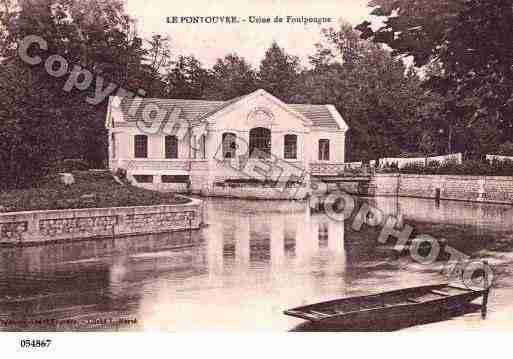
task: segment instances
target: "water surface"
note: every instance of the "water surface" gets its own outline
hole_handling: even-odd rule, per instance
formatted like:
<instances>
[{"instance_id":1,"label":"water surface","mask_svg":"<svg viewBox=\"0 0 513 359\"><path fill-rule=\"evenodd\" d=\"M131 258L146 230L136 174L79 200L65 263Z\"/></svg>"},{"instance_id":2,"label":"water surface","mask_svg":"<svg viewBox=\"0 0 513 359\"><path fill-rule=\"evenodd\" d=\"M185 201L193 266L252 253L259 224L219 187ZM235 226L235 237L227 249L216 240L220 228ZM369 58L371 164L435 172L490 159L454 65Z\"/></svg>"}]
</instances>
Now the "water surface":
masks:
<instances>
[{"instance_id":1,"label":"water surface","mask_svg":"<svg viewBox=\"0 0 513 359\"><path fill-rule=\"evenodd\" d=\"M353 230L350 222L337 222L320 213L312 213L307 202L250 201L222 199L206 199L209 226L199 231L185 232L19 248L0 248L0 326L5 330L250 330L303 330L303 321L282 315L284 309L309 303L347 296L360 295L411 286L442 282L446 279L440 273L441 261L429 266L417 264L407 256L399 256L387 246L377 243L379 229L365 227L360 231ZM437 238L445 238L450 245L477 259L486 259L494 266L496 282L490 296L488 318L482 321L479 310L441 322L416 327L409 330L512 328L513 279L511 275L513 258L513 206L444 201L439 203L429 200L402 198L374 198L364 200L413 226L416 232L430 234Z\"/></svg>"}]
</instances>

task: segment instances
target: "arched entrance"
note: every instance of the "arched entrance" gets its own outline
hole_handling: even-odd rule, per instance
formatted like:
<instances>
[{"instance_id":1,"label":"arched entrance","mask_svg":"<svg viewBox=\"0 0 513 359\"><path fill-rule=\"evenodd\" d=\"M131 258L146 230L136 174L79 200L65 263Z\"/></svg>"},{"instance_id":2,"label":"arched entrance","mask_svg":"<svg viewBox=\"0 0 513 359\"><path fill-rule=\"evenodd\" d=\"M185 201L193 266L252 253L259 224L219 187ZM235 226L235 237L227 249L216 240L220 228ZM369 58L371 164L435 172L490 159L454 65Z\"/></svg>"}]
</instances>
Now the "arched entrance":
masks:
<instances>
[{"instance_id":1,"label":"arched entrance","mask_svg":"<svg viewBox=\"0 0 513 359\"><path fill-rule=\"evenodd\" d=\"M257 127L250 130L249 135L249 153L251 158L269 158L271 154L271 130L261 127Z\"/></svg>"}]
</instances>

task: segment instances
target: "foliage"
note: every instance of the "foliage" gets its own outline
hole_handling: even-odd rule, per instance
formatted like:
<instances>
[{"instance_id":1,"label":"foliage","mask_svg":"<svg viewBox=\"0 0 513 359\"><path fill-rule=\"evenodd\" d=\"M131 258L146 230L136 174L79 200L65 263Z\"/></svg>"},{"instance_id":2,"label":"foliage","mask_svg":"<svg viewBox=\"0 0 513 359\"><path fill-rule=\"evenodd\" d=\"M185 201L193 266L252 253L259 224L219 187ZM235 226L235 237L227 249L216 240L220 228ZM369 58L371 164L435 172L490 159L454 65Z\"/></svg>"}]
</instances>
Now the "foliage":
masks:
<instances>
[{"instance_id":1,"label":"foliage","mask_svg":"<svg viewBox=\"0 0 513 359\"><path fill-rule=\"evenodd\" d=\"M405 57L412 56L416 66L440 66L440 71L435 74L428 74L425 86L442 95L439 117L447 123L445 131L449 149L453 145L452 140L457 137L461 140L453 144L469 152L485 152L495 145L508 140L513 135L513 43L509 35L513 32L513 0L476 0L458 1L436 0L371 0L368 5L374 6L373 15L384 17L384 25L374 32L370 22L366 21L357 27L362 33L363 38L369 38L378 43L383 43L392 48L394 56Z\"/></svg>"},{"instance_id":2,"label":"foliage","mask_svg":"<svg viewBox=\"0 0 513 359\"><path fill-rule=\"evenodd\" d=\"M258 80L259 87L269 92L275 96L286 102L290 101L296 92L297 81L299 77L299 60L297 57L287 54L284 49L279 47L277 43L273 42L270 47L266 52L265 56L260 65L258 76L259 82Z\"/></svg>"},{"instance_id":3,"label":"foliage","mask_svg":"<svg viewBox=\"0 0 513 359\"><path fill-rule=\"evenodd\" d=\"M499 155L508 156L513 156L513 142L509 141L507 141L499 146L498 153Z\"/></svg>"},{"instance_id":4,"label":"foliage","mask_svg":"<svg viewBox=\"0 0 513 359\"><path fill-rule=\"evenodd\" d=\"M50 173L68 172L77 171L82 171L89 170L90 166L88 162L84 160L80 159L64 159L55 163L51 165L50 169Z\"/></svg>"},{"instance_id":5,"label":"foliage","mask_svg":"<svg viewBox=\"0 0 513 359\"><path fill-rule=\"evenodd\" d=\"M434 155L433 153L417 152L402 152L404 153L401 153L396 157L401 158L424 158L428 156Z\"/></svg>"},{"instance_id":6,"label":"foliage","mask_svg":"<svg viewBox=\"0 0 513 359\"><path fill-rule=\"evenodd\" d=\"M210 83L205 92L205 97L215 100L229 100L254 91L258 88L256 72L252 69L250 64L243 58L238 56L235 52L227 55L223 58L218 59L211 71Z\"/></svg>"},{"instance_id":7,"label":"foliage","mask_svg":"<svg viewBox=\"0 0 513 359\"><path fill-rule=\"evenodd\" d=\"M202 66L201 62L192 55L188 56L180 55L177 60L172 62L171 67L165 78L166 84L166 97L184 99L199 99L203 98L205 90L210 79L209 72Z\"/></svg>"},{"instance_id":8,"label":"foliage","mask_svg":"<svg viewBox=\"0 0 513 359\"><path fill-rule=\"evenodd\" d=\"M437 161L431 161L427 166L417 163L407 164L404 168L390 172L397 172L409 174L447 175L472 175L495 176L513 176L513 161L494 161L490 162L479 160L467 160L460 164L453 161L449 161L441 163Z\"/></svg>"},{"instance_id":9,"label":"foliage","mask_svg":"<svg viewBox=\"0 0 513 359\"><path fill-rule=\"evenodd\" d=\"M420 79L412 69L407 69L402 61L394 60L387 51L369 41L361 40L358 34L348 24L344 24L338 29L331 28L324 31L324 42L317 45L317 52L310 59L314 68L302 73L301 80L301 93L294 101L321 104L329 103L335 106L348 123L351 129L349 133L350 142L345 146L351 150L348 161L368 160L395 155L403 151L416 150L418 108L426 101L424 91L420 86Z\"/></svg>"},{"instance_id":10,"label":"foliage","mask_svg":"<svg viewBox=\"0 0 513 359\"><path fill-rule=\"evenodd\" d=\"M124 13L122 1L72 0L60 0L14 1L2 0L4 5L9 3L13 6L5 6L0 14L0 27L2 34L0 41L0 136L0 173L5 174L0 187L19 187L28 186L47 173L48 164L65 157L83 158L98 167L106 157L106 134L104 123L107 103L106 99L98 105L92 105L86 102L86 97L93 97L97 82L93 82L87 89L64 92L63 87L74 65L79 65L104 79L103 90L111 81L127 90L135 91L144 86L148 96L160 96L162 93L151 93L150 90L161 91L161 80L158 71L165 61L166 52L161 50L166 40L154 38L147 47L135 33L132 19ZM43 58L43 63L36 66L28 66L16 54L17 45L26 35L41 35L48 43L48 51L33 51ZM68 73L58 79L48 75L43 64L47 56L58 54L64 57L69 64Z\"/></svg>"}]
</instances>

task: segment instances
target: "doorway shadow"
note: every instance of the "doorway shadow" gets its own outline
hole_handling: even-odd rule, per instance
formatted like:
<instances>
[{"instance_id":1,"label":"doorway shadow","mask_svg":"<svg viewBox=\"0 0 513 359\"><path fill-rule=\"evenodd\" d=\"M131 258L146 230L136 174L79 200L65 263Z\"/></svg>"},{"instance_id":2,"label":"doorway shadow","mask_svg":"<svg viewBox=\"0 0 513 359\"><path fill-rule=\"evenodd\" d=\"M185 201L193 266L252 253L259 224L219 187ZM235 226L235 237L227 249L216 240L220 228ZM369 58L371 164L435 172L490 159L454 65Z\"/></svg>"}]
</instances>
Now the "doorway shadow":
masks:
<instances>
[{"instance_id":1,"label":"doorway shadow","mask_svg":"<svg viewBox=\"0 0 513 359\"><path fill-rule=\"evenodd\" d=\"M415 326L445 321L449 320L453 318L476 312L481 310L481 305L471 303L459 308L426 317L413 316L406 320L403 319L399 321L389 320L372 322L363 324L361 323L351 323L343 326L329 325L318 323L308 322L302 323L290 330L290 332L389 332L404 329Z\"/></svg>"}]
</instances>

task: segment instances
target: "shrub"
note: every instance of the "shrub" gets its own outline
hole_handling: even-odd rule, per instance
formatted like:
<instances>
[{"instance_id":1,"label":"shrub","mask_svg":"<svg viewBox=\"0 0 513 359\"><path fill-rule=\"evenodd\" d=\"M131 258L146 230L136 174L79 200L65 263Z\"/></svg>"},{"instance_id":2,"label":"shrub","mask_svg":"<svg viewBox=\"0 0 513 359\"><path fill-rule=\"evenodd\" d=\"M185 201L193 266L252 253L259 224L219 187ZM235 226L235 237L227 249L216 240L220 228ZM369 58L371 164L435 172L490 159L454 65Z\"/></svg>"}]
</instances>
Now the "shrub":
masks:
<instances>
[{"instance_id":1,"label":"shrub","mask_svg":"<svg viewBox=\"0 0 513 359\"><path fill-rule=\"evenodd\" d=\"M513 156L513 143L509 141L506 142L499 146L498 151L499 154L505 156Z\"/></svg>"},{"instance_id":2,"label":"shrub","mask_svg":"<svg viewBox=\"0 0 513 359\"><path fill-rule=\"evenodd\" d=\"M440 161L436 160L432 160L430 161L429 161L425 170L426 172L431 173L439 173L442 164Z\"/></svg>"},{"instance_id":3,"label":"shrub","mask_svg":"<svg viewBox=\"0 0 513 359\"><path fill-rule=\"evenodd\" d=\"M419 152L404 152L400 154L399 153L398 157L403 158L425 158L427 155L425 153Z\"/></svg>"},{"instance_id":4,"label":"shrub","mask_svg":"<svg viewBox=\"0 0 513 359\"><path fill-rule=\"evenodd\" d=\"M396 162L391 162L393 163L384 163L386 164L382 166L384 167L379 167L377 170L382 173L397 173L399 172L398 165Z\"/></svg>"},{"instance_id":5,"label":"shrub","mask_svg":"<svg viewBox=\"0 0 513 359\"><path fill-rule=\"evenodd\" d=\"M513 161L509 159L508 159L501 161L495 160L491 162L491 166L493 170L492 172L496 175L501 176L513 176Z\"/></svg>"},{"instance_id":6,"label":"shrub","mask_svg":"<svg viewBox=\"0 0 513 359\"><path fill-rule=\"evenodd\" d=\"M54 173L61 172L84 171L90 169L90 165L87 161L80 159L65 159L56 162L50 166L50 172Z\"/></svg>"},{"instance_id":7,"label":"shrub","mask_svg":"<svg viewBox=\"0 0 513 359\"><path fill-rule=\"evenodd\" d=\"M513 176L513 161L509 160L503 161L497 161L495 160L490 163L486 161L478 160L468 160L460 164L455 160L449 160L442 163L435 161L430 161L427 166L417 163L407 165L398 171L401 173L409 174L454 175L469 175L492 176Z\"/></svg>"},{"instance_id":8,"label":"shrub","mask_svg":"<svg viewBox=\"0 0 513 359\"><path fill-rule=\"evenodd\" d=\"M400 171L401 173L414 174L422 174L426 172L427 166L426 168L423 164L415 162L416 163L409 163L404 166Z\"/></svg>"}]
</instances>

